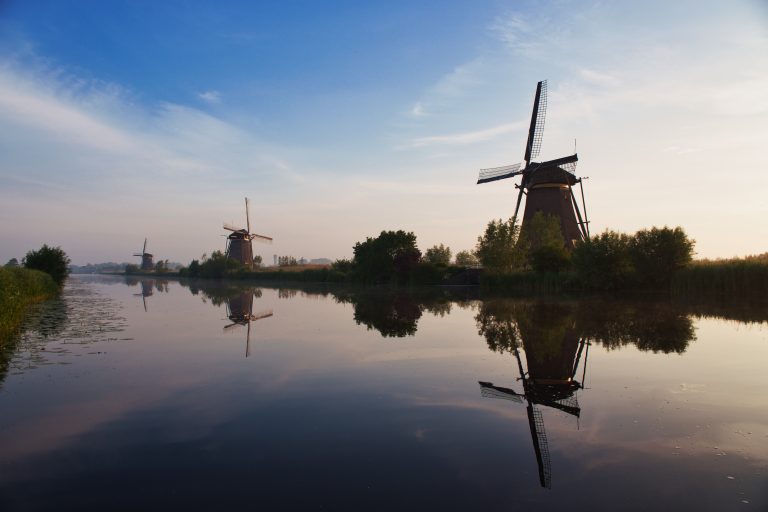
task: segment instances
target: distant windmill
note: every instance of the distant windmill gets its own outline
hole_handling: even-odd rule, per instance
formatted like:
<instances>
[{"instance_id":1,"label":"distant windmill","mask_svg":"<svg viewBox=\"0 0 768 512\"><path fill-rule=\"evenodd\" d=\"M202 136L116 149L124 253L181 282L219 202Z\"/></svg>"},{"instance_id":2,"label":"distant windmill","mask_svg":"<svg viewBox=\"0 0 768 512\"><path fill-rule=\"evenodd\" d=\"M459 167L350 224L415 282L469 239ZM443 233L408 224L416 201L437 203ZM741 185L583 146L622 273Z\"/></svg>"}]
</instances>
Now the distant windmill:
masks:
<instances>
[{"instance_id":1,"label":"distant windmill","mask_svg":"<svg viewBox=\"0 0 768 512\"><path fill-rule=\"evenodd\" d=\"M479 382L482 397L510 400L521 404L524 398L527 402L527 414L530 431L538 466L541 487L551 488L551 464L547 437L541 412L537 406L541 405L554 408L579 418L581 410L575 392L582 388L585 377L589 343L585 338L579 338L576 345L565 341L567 348L557 357L544 361L528 358L528 372L524 370L519 350L516 345L514 352L523 385L524 393L520 394L509 388L496 386L488 382ZM586 345L587 349L585 356L583 373L581 383L575 380L581 356Z\"/></svg>"},{"instance_id":2,"label":"distant windmill","mask_svg":"<svg viewBox=\"0 0 768 512\"><path fill-rule=\"evenodd\" d=\"M141 253L134 253L133 256L137 256L142 258L141 265L141 270L150 270L154 269L153 256L152 254L146 252L147 243L147 239L145 237L144 245Z\"/></svg>"},{"instance_id":3,"label":"distant windmill","mask_svg":"<svg viewBox=\"0 0 768 512\"><path fill-rule=\"evenodd\" d=\"M267 236L250 233L249 200L246 196L245 200L246 212L246 229L239 228L225 222L223 228L231 232L227 237L227 241L226 254L228 258L231 258L253 269L253 257L252 240L256 239L264 242L271 243L273 239Z\"/></svg>"},{"instance_id":4,"label":"distant windmill","mask_svg":"<svg viewBox=\"0 0 768 512\"><path fill-rule=\"evenodd\" d=\"M224 329L226 331L237 326L247 326L246 343L246 357L250 357L250 344L251 322L272 316L273 314L272 310L267 310L254 314L252 314L254 291L252 290L229 298L226 303L228 318L232 323L225 326Z\"/></svg>"},{"instance_id":5,"label":"distant windmill","mask_svg":"<svg viewBox=\"0 0 768 512\"><path fill-rule=\"evenodd\" d=\"M527 195L522 224L522 229L537 212L556 216L560 221L561 231L567 247L572 248L576 242L589 237L589 222L586 216L582 179L575 176L575 170L578 159L577 154L543 162L532 162L531 159L538 157L542 142L547 102L547 80L538 82L523 163L481 170L477 183L480 184L522 175L521 184L516 186L519 190L513 218L517 219L518 212L523 194ZM584 217L583 219L572 187L576 184L580 185Z\"/></svg>"}]
</instances>

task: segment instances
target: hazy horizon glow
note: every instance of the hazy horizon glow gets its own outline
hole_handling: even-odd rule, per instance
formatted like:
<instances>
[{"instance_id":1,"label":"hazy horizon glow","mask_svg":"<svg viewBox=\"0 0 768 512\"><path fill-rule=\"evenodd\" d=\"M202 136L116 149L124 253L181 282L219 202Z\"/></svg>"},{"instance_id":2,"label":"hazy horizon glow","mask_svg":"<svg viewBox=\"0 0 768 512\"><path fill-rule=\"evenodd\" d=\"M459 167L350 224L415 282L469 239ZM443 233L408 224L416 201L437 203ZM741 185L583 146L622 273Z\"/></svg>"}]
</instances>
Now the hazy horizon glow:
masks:
<instances>
[{"instance_id":1,"label":"hazy horizon glow","mask_svg":"<svg viewBox=\"0 0 768 512\"><path fill-rule=\"evenodd\" d=\"M570 155L576 141L593 232L609 228L627 232L650 226L681 225L697 241L697 256L714 258L767 252L768 178L768 8L758 0L724 4L716 2L584 3L555 0L548 2L333 3L293 2L255 5L235 2L213 8L201 3L6 2L0 10L0 264L45 243L62 246L76 264L131 260L146 236L156 258L185 262L224 246L222 222L244 223L243 196L251 197L254 231L275 237L275 245L254 247L270 263L274 254L311 258L350 258L353 244L384 229L414 230L422 250L443 242L455 251L471 249L488 220L512 216L515 192L511 180L476 186L477 169L521 161L536 81L549 79L550 99L541 158Z\"/></svg>"}]
</instances>

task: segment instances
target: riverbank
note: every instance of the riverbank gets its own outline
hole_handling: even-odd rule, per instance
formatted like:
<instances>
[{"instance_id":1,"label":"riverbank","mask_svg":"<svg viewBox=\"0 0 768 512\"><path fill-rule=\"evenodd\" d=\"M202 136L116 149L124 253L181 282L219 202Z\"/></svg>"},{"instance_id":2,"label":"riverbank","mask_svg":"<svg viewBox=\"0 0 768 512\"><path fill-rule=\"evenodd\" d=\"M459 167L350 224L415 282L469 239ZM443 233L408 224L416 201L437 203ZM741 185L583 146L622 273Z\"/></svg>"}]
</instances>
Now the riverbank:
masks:
<instances>
[{"instance_id":1,"label":"riverbank","mask_svg":"<svg viewBox=\"0 0 768 512\"><path fill-rule=\"evenodd\" d=\"M637 276L630 275L612 288L596 287L587 278L573 271L547 273L530 271L522 271L507 273L491 273L478 268L449 266L445 267L430 266L429 271L415 272L412 279L406 286L478 285L483 291L495 294L524 295L578 295L598 293L660 293L683 299L731 300L764 302L768 296L768 254L721 260L701 260L695 261L676 271L667 285L659 286L649 286ZM356 279L352 271L347 272L331 267L296 269L289 267L285 269L259 269L252 271L242 268L226 272L222 278L207 278L200 276L190 277L183 272L149 273L135 273L128 276L138 278L171 279L182 278L249 282L292 283L316 283L366 285Z\"/></svg>"},{"instance_id":2,"label":"riverbank","mask_svg":"<svg viewBox=\"0 0 768 512\"><path fill-rule=\"evenodd\" d=\"M23 268L10 268L0 267L0 343L17 331L23 320L26 312L30 305L50 298L58 293L59 288L50 275L40 271Z\"/></svg>"}]
</instances>

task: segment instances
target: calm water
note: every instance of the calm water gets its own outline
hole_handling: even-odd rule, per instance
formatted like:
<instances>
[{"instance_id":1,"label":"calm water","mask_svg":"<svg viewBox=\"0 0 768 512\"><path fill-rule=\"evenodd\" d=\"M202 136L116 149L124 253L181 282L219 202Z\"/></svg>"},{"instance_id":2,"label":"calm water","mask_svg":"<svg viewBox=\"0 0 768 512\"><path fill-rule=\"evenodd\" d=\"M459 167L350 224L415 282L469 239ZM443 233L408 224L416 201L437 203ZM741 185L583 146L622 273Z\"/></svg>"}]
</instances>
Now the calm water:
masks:
<instances>
[{"instance_id":1,"label":"calm water","mask_svg":"<svg viewBox=\"0 0 768 512\"><path fill-rule=\"evenodd\" d=\"M25 333L3 352L0 366L0 510L232 509L295 510L768 510L768 311L707 305L683 306L664 302L480 300L473 291L402 293L240 287L201 288L173 282L74 276L61 299L44 305L30 318Z\"/></svg>"}]
</instances>

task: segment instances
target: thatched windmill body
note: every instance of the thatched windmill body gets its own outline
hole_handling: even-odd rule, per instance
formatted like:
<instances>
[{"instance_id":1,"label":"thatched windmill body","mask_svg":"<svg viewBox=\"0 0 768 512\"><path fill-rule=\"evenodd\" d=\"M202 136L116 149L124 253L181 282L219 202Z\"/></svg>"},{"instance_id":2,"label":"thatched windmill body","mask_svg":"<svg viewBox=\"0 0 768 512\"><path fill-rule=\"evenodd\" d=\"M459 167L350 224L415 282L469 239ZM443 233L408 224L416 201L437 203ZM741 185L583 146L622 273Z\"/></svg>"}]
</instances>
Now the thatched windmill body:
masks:
<instances>
[{"instance_id":1,"label":"thatched windmill body","mask_svg":"<svg viewBox=\"0 0 768 512\"><path fill-rule=\"evenodd\" d=\"M240 228L224 222L223 228L231 232L227 237L226 256L240 262L242 264L253 268L253 254L252 241L255 239L264 242L271 243L273 239L267 236L251 233L251 229L249 211L249 200L246 196L245 200L246 214L246 228Z\"/></svg>"},{"instance_id":2,"label":"thatched windmill body","mask_svg":"<svg viewBox=\"0 0 768 512\"><path fill-rule=\"evenodd\" d=\"M578 159L577 154L543 162L536 162L531 160L538 157L541 148L547 103L547 81L539 81L537 87L524 158L524 162L495 168L481 169L477 184L515 177L522 174L521 183L515 187L519 189L514 216L516 220L523 195L527 195L522 224L522 230L537 212L556 216L560 221L561 231L567 247L572 248L576 242L589 237L589 222L586 216L582 179L575 176L575 170ZM573 188L576 184L580 185L582 204L584 215L583 218Z\"/></svg>"},{"instance_id":3,"label":"thatched windmill body","mask_svg":"<svg viewBox=\"0 0 768 512\"><path fill-rule=\"evenodd\" d=\"M147 253L146 250L147 244L147 240L145 237L144 245L141 253L134 253L133 256L141 257L141 267L140 265L141 270L154 270L153 254Z\"/></svg>"}]
</instances>

